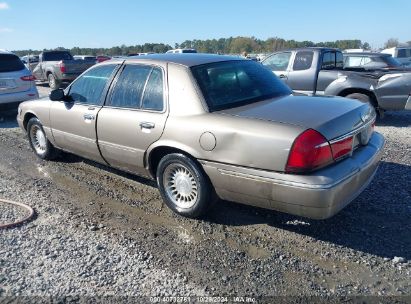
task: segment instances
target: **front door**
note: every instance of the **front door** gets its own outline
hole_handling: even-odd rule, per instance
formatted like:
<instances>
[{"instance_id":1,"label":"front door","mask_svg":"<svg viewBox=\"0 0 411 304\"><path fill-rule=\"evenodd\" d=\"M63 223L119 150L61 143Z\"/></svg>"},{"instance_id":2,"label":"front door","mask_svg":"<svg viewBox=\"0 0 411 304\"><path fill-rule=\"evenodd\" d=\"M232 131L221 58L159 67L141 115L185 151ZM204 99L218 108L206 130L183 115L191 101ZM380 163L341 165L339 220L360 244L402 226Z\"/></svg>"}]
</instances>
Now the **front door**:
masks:
<instances>
[{"instance_id":1,"label":"front door","mask_svg":"<svg viewBox=\"0 0 411 304\"><path fill-rule=\"evenodd\" d=\"M97 124L98 141L101 152L105 160L112 166L142 175L147 175L144 165L144 159L145 153L149 146L160 138L164 128L168 113L165 101L165 66L156 66L136 64L127 64L115 81L105 105L99 113L99 118Z\"/></svg>"},{"instance_id":2,"label":"front door","mask_svg":"<svg viewBox=\"0 0 411 304\"><path fill-rule=\"evenodd\" d=\"M66 92L67 97L67 101L57 101L53 102L50 111L51 126L54 139L57 146L80 156L100 162L104 162L101 156L97 145L96 128L96 122L98 113L102 106L103 101L110 82L118 65L114 64L107 64L91 69L75 80Z\"/></svg>"},{"instance_id":3,"label":"front door","mask_svg":"<svg viewBox=\"0 0 411 304\"><path fill-rule=\"evenodd\" d=\"M268 68L275 74L285 82L287 83L288 77L289 68L292 52L282 52L280 53L276 53L265 59L262 63L262 64Z\"/></svg>"}]
</instances>

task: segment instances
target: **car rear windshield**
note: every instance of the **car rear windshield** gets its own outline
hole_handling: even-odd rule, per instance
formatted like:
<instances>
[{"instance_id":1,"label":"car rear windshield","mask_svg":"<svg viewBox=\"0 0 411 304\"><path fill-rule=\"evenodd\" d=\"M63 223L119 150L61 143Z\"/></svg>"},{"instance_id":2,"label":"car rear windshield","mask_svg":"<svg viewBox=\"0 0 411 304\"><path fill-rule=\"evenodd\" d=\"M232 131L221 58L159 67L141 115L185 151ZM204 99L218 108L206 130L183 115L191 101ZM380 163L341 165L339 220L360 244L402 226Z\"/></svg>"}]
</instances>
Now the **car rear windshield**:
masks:
<instances>
[{"instance_id":1,"label":"car rear windshield","mask_svg":"<svg viewBox=\"0 0 411 304\"><path fill-rule=\"evenodd\" d=\"M231 61L220 62L195 66L191 68L193 74L199 85L210 111L214 111L241 106L247 104L260 101L271 98L288 95L292 93L290 89L269 70L259 63L247 60Z\"/></svg>"},{"instance_id":2,"label":"car rear windshield","mask_svg":"<svg viewBox=\"0 0 411 304\"><path fill-rule=\"evenodd\" d=\"M3 72L10 72L19 71L25 69L25 66L17 56L12 54L0 54L0 73Z\"/></svg>"},{"instance_id":3,"label":"car rear windshield","mask_svg":"<svg viewBox=\"0 0 411 304\"><path fill-rule=\"evenodd\" d=\"M73 60L73 59L72 55L68 52L48 52L43 54L43 60L46 61L52 61L69 60Z\"/></svg>"}]
</instances>

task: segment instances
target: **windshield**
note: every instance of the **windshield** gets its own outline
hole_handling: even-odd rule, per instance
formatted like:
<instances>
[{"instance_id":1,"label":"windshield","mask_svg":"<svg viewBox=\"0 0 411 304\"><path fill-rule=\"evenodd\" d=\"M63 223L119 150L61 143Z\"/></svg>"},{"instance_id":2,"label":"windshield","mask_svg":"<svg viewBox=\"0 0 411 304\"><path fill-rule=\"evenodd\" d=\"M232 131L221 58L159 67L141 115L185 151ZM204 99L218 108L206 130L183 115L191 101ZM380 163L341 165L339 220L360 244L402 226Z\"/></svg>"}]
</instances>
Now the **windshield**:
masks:
<instances>
[{"instance_id":1,"label":"windshield","mask_svg":"<svg viewBox=\"0 0 411 304\"><path fill-rule=\"evenodd\" d=\"M269 70L259 63L247 60L240 60L238 61L229 61L200 65L191 68L193 74L199 85L205 99L209 107L210 111L214 111L241 106L247 104L264 100L270 98L288 95L293 92L278 78Z\"/></svg>"}]
</instances>

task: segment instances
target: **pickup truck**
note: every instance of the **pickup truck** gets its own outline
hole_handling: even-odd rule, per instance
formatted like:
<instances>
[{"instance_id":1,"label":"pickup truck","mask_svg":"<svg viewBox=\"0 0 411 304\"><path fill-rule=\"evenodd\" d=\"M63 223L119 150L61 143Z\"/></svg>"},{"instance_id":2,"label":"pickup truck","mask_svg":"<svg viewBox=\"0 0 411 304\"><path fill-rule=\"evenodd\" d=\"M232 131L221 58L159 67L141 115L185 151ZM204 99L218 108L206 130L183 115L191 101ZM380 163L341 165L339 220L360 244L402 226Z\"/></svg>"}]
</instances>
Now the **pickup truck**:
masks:
<instances>
[{"instance_id":1,"label":"pickup truck","mask_svg":"<svg viewBox=\"0 0 411 304\"><path fill-rule=\"evenodd\" d=\"M69 51L44 51L39 56L39 62L35 68L34 67L33 73L37 80L43 81L47 81L51 89L58 89L63 82L70 82L72 81L90 67L95 64L95 61L83 60L75 60Z\"/></svg>"},{"instance_id":2,"label":"pickup truck","mask_svg":"<svg viewBox=\"0 0 411 304\"><path fill-rule=\"evenodd\" d=\"M301 48L274 53L262 61L262 64L271 70L279 77L296 93L301 93L307 95L316 95L339 96L356 99L371 103L382 117L385 110L400 110L407 109L411 110L411 73L408 71L402 71L375 69L371 70L359 67L353 68L344 68L344 61L342 52L338 49L326 48Z\"/></svg>"}]
</instances>

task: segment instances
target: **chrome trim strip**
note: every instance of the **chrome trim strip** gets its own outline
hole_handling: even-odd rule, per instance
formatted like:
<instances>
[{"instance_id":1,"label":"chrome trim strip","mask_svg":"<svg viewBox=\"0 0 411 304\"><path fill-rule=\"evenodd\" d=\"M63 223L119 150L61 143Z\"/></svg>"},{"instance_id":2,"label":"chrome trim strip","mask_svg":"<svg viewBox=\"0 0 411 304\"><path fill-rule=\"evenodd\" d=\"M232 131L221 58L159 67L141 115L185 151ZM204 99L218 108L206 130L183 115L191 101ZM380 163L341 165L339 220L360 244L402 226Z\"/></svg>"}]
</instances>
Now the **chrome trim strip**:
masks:
<instances>
[{"instance_id":1,"label":"chrome trim strip","mask_svg":"<svg viewBox=\"0 0 411 304\"><path fill-rule=\"evenodd\" d=\"M362 129L368 128L370 124L372 124L375 120L376 116L372 116L374 117L366 123L355 129L341 136L329 141L330 144L333 144L340 141L358 134L364 130Z\"/></svg>"},{"instance_id":2,"label":"chrome trim strip","mask_svg":"<svg viewBox=\"0 0 411 304\"><path fill-rule=\"evenodd\" d=\"M411 110L411 95L410 95L407 101L404 109L407 110Z\"/></svg>"},{"instance_id":3,"label":"chrome trim strip","mask_svg":"<svg viewBox=\"0 0 411 304\"><path fill-rule=\"evenodd\" d=\"M226 175L240 178L251 179L262 182L268 182L268 183L294 187L298 188L311 189L322 190L326 190L331 188L343 182L359 172L361 169L357 168L348 175L341 179L332 183L322 185L320 184L309 184L297 182L287 181L283 180L264 177L259 176L250 174L241 173L229 170L223 169L217 169L222 175Z\"/></svg>"}]
</instances>

